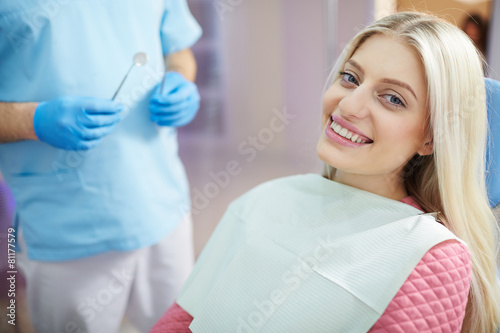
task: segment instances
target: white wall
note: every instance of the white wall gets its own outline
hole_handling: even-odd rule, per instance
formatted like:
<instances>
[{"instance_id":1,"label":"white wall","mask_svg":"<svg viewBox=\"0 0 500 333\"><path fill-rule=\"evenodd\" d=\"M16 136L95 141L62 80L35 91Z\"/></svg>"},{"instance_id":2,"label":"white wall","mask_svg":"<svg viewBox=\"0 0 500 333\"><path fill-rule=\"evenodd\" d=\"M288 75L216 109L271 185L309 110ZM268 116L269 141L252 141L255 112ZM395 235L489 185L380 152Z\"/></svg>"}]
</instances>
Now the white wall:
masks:
<instances>
[{"instance_id":1,"label":"white wall","mask_svg":"<svg viewBox=\"0 0 500 333\"><path fill-rule=\"evenodd\" d=\"M284 89L284 104L288 112L294 116L286 130L286 151L291 161L296 167L298 172L321 171L321 164L316 154L316 146L320 133L321 98L325 81L328 74L329 66L326 58L327 54L326 7L325 1L311 1L307 2L300 0L287 0L283 2L284 23L284 75L282 85Z\"/></svg>"},{"instance_id":2,"label":"white wall","mask_svg":"<svg viewBox=\"0 0 500 333\"><path fill-rule=\"evenodd\" d=\"M350 39L359 31L368 25L373 22L374 12L374 0L337 0L337 12L341 14L337 16L337 24L338 38L336 54L339 55L342 50L347 44Z\"/></svg>"}]
</instances>

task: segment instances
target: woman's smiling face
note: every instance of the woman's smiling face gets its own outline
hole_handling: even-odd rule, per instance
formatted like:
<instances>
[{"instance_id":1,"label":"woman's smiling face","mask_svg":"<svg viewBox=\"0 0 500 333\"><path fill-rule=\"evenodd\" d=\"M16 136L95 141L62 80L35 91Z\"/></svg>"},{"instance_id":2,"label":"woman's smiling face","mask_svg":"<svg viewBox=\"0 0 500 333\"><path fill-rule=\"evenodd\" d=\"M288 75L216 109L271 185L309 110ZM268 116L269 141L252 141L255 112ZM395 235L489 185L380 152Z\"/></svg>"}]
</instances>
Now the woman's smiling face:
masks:
<instances>
[{"instance_id":1,"label":"woman's smiling face","mask_svg":"<svg viewBox=\"0 0 500 333\"><path fill-rule=\"evenodd\" d=\"M368 38L356 51L341 70L340 77L324 94L322 119L323 131L317 147L318 155L323 161L337 169L334 179L339 182L399 200L406 192L400 176L403 168L415 154L426 155L432 153L432 137L426 132L428 113L426 107L427 96L423 65L413 50L397 39L380 35L375 35Z\"/></svg>"}]
</instances>

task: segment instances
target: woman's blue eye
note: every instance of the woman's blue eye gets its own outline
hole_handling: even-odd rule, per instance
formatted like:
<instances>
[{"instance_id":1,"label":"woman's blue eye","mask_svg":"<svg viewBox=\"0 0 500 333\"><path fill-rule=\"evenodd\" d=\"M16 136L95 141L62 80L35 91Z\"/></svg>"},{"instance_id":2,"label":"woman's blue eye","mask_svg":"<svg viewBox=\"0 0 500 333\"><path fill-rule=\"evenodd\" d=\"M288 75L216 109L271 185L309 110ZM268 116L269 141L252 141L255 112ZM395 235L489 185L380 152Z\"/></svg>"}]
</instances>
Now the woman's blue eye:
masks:
<instances>
[{"instance_id":1,"label":"woman's blue eye","mask_svg":"<svg viewBox=\"0 0 500 333\"><path fill-rule=\"evenodd\" d=\"M386 100L392 104L394 104L400 106L405 106L401 99L395 95L387 94L383 96Z\"/></svg>"},{"instance_id":2,"label":"woman's blue eye","mask_svg":"<svg viewBox=\"0 0 500 333\"><path fill-rule=\"evenodd\" d=\"M342 82L343 81L348 82L353 84L358 85L358 83L356 79L353 75L346 72L340 72Z\"/></svg>"}]
</instances>

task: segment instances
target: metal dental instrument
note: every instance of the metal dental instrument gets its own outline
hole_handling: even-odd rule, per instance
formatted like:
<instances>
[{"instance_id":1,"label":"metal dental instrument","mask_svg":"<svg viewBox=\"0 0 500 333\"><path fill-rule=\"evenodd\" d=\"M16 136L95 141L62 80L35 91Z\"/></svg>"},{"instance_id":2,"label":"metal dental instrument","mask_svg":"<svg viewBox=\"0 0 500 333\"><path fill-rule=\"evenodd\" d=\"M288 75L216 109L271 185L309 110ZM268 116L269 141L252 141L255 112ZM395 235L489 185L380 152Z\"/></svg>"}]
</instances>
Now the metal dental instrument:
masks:
<instances>
[{"instance_id":1,"label":"metal dental instrument","mask_svg":"<svg viewBox=\"0 0 500 333\"><path fill-rule=\"evenodd\" d=\"M119 92L127 77L132 69L133 68L142 66L147 63L148 59L148 55L143 52L139 52L134 55L133 59L133 63L125 75L118 88L114 94L112 98L112 100L114 100Z\"/></svg>"},{"instance_id":2,"label":"metal dental instrument","mask_svg":"<svg viewBox=\"0 0 500 333\"><path fill-rule=\"evenodd\" d=\"M163 92L163 88L165 80L166 75L164 73L162 80L160 90L160 94L164 93Z\"/></svg>"}]
</instances>

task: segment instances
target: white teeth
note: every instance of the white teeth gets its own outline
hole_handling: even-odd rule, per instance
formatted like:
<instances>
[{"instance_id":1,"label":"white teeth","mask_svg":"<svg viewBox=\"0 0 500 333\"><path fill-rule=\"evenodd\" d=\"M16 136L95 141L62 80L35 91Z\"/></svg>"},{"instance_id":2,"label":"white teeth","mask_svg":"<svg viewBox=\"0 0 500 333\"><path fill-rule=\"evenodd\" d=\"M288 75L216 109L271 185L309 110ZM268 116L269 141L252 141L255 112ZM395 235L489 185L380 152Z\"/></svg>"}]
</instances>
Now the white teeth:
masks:
<instances>
[{"instance_id":1,"label":"white teeth","mask_svg":"<svg viewBox=\"0 0 500 333\"><path fill-rule=\"evenodd\" d=\"M331 126L330 126L332 130L341 136L352 141L352 142L359 143L365 143L358 134L355 134L351 132L347 129L342 127L338 124L336 123L332 120Z\"/></svg>"}]
</instances>

